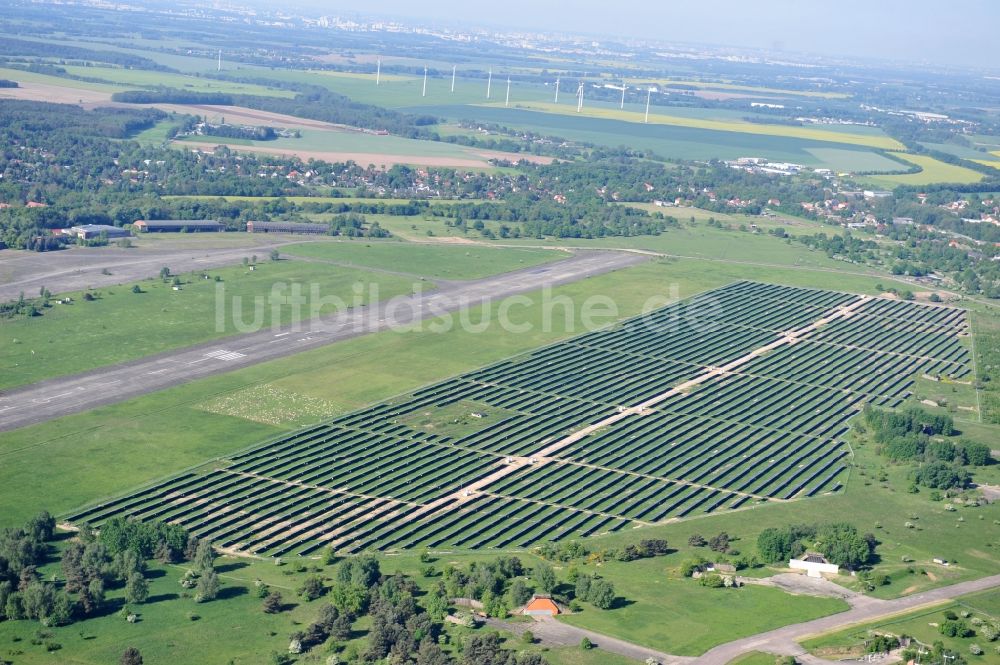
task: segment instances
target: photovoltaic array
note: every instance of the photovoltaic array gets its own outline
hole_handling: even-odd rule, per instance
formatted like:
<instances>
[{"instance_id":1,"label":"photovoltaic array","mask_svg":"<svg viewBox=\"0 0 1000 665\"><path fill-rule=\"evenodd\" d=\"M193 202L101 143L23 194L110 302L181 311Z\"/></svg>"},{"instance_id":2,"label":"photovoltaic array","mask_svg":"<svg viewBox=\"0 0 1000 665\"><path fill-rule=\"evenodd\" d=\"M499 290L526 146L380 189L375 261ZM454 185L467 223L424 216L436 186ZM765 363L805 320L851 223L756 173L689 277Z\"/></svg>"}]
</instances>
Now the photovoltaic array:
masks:
<instances>
[{"instance_id":1,"label":"photovoltaic array","mask_svg":"<svg viewBox=\"0 0 1000 665\"><path fill-rule=\"evenodd\" d=\"M965 310L833 292L742 281L662 308L651 313L458 376L399 398L269 441L231 458L69 515L69 521L99 526L114 515L177 522L232 552L266 556L311 555L330 545L341 551L406 548L516 548L542 541L586 536L700 514L838 491L849 451L842 440L848 422L865 403L893 408L909 397L914 376L921 373L961 378L969 375L968 326ZM419 425L415 417L459 408L479 419L467 432L451 436Z\"/></svg>"}]
</instances>

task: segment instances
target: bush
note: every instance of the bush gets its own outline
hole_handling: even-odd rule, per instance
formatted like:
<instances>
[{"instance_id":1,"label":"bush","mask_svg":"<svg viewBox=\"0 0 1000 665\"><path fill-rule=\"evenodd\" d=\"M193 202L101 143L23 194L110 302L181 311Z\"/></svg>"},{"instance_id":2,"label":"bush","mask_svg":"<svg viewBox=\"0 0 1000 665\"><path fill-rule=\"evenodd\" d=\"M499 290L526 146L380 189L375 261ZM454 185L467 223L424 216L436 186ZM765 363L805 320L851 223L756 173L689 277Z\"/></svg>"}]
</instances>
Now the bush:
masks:
<instances>
[{"instance_id":1,"label":"bush","mask_svg":"<svg viewBox=\"0 0 1000 665\"><path fill-rule=\"evenodd\" d=\"M585 636L582 639L580 643L580 648L584 650L588 650L592 649L594 645L589 639L589 638Z\"/></svg>"}]
</instances>

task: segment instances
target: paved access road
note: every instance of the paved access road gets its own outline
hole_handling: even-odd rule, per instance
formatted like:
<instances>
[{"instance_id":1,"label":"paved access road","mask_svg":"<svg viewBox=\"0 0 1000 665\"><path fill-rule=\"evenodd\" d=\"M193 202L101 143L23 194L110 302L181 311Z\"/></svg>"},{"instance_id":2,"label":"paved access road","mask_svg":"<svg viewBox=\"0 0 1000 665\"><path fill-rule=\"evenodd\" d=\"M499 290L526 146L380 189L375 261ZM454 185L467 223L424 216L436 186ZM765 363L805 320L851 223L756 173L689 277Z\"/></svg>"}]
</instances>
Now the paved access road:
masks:
<instances>
[{"instance_id":1,"label":"paved access road","mask_svg":"<svg viewBox=\"0 0 1000 665\"><path fill-rule=\"evenodd\" d=\"M488 301L569 283L643 262L649 258L635 253L607 251L581 251L564 260L473 281L442 283L436 290L388 300L302 324L298 332L289 326L234 336L76 375L48 380L0 394L0 431L10 430L121 401L198 379L261 363L373 332L400 327Z\"/></svg>"}]
</instances>

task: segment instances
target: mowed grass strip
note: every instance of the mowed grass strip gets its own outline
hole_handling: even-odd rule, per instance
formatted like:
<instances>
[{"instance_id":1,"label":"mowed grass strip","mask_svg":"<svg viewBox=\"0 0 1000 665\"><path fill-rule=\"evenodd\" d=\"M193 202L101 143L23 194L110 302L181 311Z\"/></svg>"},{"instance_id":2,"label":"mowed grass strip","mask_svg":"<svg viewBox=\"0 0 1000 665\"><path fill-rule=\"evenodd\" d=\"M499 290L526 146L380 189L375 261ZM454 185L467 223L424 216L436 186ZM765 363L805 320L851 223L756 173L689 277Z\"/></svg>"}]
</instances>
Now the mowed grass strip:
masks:
<instances>
[{"instance_id":1,"label":"mowed grass strip","mask_svg":"<svg viewBox=\"0 0 1000 665\"><path fill-rule=\"evenodd\" d=\"M273 307L269 298L275 285L286 290L276 295L285 296L296 283L308 299L314 284L320 297L336 295L348 303L353 302L358 284L362 303L371 296L370 285L377 284L381 298L412 292L411 280L393 275L371 273L358 269L291 260L260 263L253 272L243 266L206 271L211 279L204 279L201 272L180 274L180 290L174 292L171 280L152 279L139 282L142 293L132 293L132 283L93 290L95 301L84 300L84 292L59 294L58 299L72 298L71 304L53 304L37 317L0 320L0 388L8 388L117 363L240 333L233 311L239 302L239 325L254 323L255 308L260 311L262 327L291 321L291 306ZM220 328L217 307L224 304ZM320 314L333 313L330 306L319 309ZM302 310L303 318L309 314L308 304ZM261 299L261 305L255 306L255 299Z\"/></svg>"},{"instance_id":2,"label":"mowed grass strip","mask_svg":"<svg viewBox=\"0 0 1000 665\"><path fill-rule=\"evenodd\" d=\"M891 150L902 150L904 146L891 137L828 131L808 127L762 124L737 121L722 121L705 118L683 117L651 112L649 116L649 124L662 124L689 128L783 137L856 145ZM585 105L580 114L585 116L642 123L644 119L643 112L595 107ZM556 104L549 102L518 103L518 108L565 115L575 113L575 107L564 104ZM499 105L499 103L485 105Z\"/></svg>"},{"instance_id":3,"label":"mowed grass strip","mask_svg":"<svg viewBox=\"0 0 1000 665\"><path fill-rule=\"evenodd\" d=\"M471 245L440 245L382 241L350 242L307 243L290 245L283 248L286 253L362 267L390 270L430 277L455 280L475 279L537 265L568 257L564 252L543 249L499 248L481 244Z\"/></svg>"}]
</instances>

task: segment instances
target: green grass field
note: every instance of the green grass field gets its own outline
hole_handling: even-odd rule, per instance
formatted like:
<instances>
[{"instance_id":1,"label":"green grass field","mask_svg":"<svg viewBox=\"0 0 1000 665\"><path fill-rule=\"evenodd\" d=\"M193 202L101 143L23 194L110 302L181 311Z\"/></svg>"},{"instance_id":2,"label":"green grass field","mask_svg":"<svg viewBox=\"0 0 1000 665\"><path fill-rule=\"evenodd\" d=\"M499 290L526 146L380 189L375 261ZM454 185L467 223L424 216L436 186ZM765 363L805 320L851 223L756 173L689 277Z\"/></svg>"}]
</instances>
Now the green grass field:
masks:
<instances>
[{"instance_id":1,"label":"green grass field","mask_svg":"<svg viewBox=\"0 0 1000 665\"><path fill-rule=\"evenodd\" d=\"M694 656L722 643L792 623L796 623L846 610L849 606L842 600L807 596L790 596L782 591L765 587L747 586L737 589L707 590L692 579L680 579L668 573L664 560L657 558L626 563L612 562L604 564L599 570L600 574L614 581L616 593L633 603L610 612L604 612L587 609L581 613L563 616L561 621L648 646L672 654ZM665 630L664 599L669 599L669 630Z\"/></svg>"},{"instance_id":2,"label":"green grass field","mask_svg":"<svg viewBox=\"0 0 1000 665\"><path fill-rule=\"evenodd\" d=\"M275 285L290 290L297 283L308 300L314 284L320 297L337 296L349 303L353 301L355 284L363 284L362 301L370 300L372 284L377 284L382 298L412 292L411 280L391 275L370 273L362 270L300 261L285 260L276 262L264 261L253 271L240 267L212 270L205 274L221 277L222 282L202 278L202 272L181 274L181 291L173 291L170 283L157 279L141 281L142 294L131 293L131 284L99 289L95 301L85 301L82 293L59 294L74 299L71 304L54 304L38 317L0 321L0 388L8 388L125 361L238 333L234 298L240 298L239 320L250 326L254 320L254 298L262 298L261 326L291 322L291 306L277 307L278 321L268 299ZM218 307L220 294L225 305L220 326ZM331 306L320 308L320 315L333 312ZM311 309L305 305L302 316L307 317Z\"/></svg>"},{"instance_id":3,"label":"green grass field","mask_svg":"<svg viewBox=\"0 0 1000 665\"><path fill-rule=\"evenodd\" d=\"M389 241L373 241L369 242L349 241L328 243L305 243L286 246L283 250L289 254L320 259L365 268L376 268L436 278L458 280L469 280L537 265L567 257L563 252L540 249L526 249L496 248L485 245L443 245L404 243Z\"/></svg>"}]
</instances>

